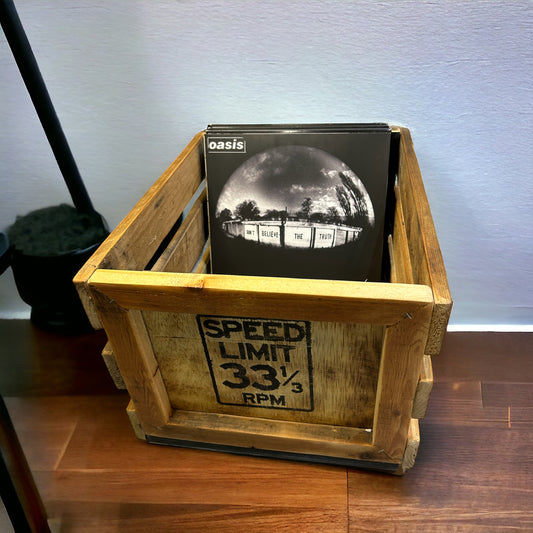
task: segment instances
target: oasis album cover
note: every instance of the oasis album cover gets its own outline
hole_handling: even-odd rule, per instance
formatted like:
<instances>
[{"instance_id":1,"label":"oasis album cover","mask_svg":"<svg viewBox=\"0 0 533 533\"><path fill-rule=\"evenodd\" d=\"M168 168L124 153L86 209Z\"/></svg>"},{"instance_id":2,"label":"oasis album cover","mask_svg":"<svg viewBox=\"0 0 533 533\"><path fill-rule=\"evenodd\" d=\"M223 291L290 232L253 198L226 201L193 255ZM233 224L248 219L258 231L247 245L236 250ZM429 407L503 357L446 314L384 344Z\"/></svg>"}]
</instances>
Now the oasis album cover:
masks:
<instances>
[{"instance_id":1,"label":"oasis album cover","mask_svg":"<svg viewBox=\"0 0 533 533\"><path fill-rule=\"evenodd\" d=\"M207 128L204 142L208 197L208 209L211 240L212 273L305 278L381 281L382 260L391 132L387 124L311 124L307 125L212 125Z\"/></svg>"}]
</instances>

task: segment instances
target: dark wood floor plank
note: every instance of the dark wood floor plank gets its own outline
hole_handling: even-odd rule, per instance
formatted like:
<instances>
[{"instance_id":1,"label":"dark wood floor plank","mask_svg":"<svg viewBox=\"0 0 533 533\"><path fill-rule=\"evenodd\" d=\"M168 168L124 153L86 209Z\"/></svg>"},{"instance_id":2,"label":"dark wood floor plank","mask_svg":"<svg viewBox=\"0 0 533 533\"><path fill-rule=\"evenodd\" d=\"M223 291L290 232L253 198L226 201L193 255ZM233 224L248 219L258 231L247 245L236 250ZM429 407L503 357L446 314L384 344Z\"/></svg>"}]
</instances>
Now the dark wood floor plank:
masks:
<instances>
[{"instance_id":1,"label":"dark wood floor plank","mask_svg":"<svg viewBox=\"0 0 533 533\"><path fill-rule=\"evenodd\" d=\"M77 418L72 402L59 401L54 397L49 397L44 403L40 398L19 397L15 398L5 398L6 404L11 415L17 434L29 463L34 470L54 470L60 461L65 451L76 426Z\"/></svg>"},{"instance_id":2,"label":"dark wood floor plank","mask_svg":"<svg viewBox=\"0 0 533 533\"><path fill-rule=\"evenodd\" d=\"M446 335L440 355L433 358L433 366L435 381L455 381L466 380L521 383L533 383L533 333L529 332L520 333L514 332L499 333L489 332L454 332Z\"/></svg>"},{"instance_id":3,"label":"dark wood floor plank","mask_svg":"<svg viewBox=\"0 0 533 533\"><path fill-rule=\"evenodd\" d=\"M37 472L36 479L51 517L63 523L64 515L69 516L73 531L84 531L88 509L94 509L91 519L99 531L105 531L118 518L103 511L114 505L122 511L129 506L137 506L136 528L152 523L150 529L163 531L170 517L149 521L160 507L165 505L173 523L188 524L187 531L214 528L214 531L253 531L253 524L261 530L271 524L274 531L298 531L303 523L309 531L347 531L347 525L345 473L342 482L334 472L326 475L318 469L293 468L289 464L282 471L277 464L263 470L260 459L241 464L238 469L227 468L216 472L211 465L216 454L212 454L194 468L189 464L181 471L148 470L144 472L117 470L64 470L52 472ZM126 517L119 530L128 526L130 517Z\"/></svg>"},{"instance_id":4,"label":"dark wood floor plank","mask_svg":"<svg viewBox=\"0 0 533 533\"><path fill-rule=\"evenodd\" d=\"M533 531L533 461L530 451L533 446L533 433L516 432L512 430L496 430L480 427L456 426L441 424L425 424L420 452L414 469L401 479L362 473L353 471L349 473L349 497L350 531L392 531L396 532L427 531Z\"/></svg>"},{"instance_id":5,"label":"dark wood floor plank","mask_svg":"<svg viewBox=\"0 0 533 533\"><path fill-rule=\"evenodd\" d=\"M225 505L260 508L269 507L292 509L314 509L319 508L344 515L346 511L346 478L344 474L343 490L333 476L325 476L309 470L293 469L289 464L284 472L264 473L259 465L247 464L255 469L231 471L217 475L210 470L210 461L206 460L203 472L198 469L189 469L183 472L157 470L141 474L137 471L111 471L83 470L37 473L36 478L46 502L54 499L66 502L131 502L153 504Z\"/></svg>"},{"instance_id":6,"label":"dark wood floor plank","mask_svg":"<svg viewBox=\"0 0 533 533\"><path fill-rule=\"evenodd\" d=\"M490 383L479 381L483 377L505 376L501 370L507 363L507 359L500 359L494 368L480 372L478 368L459 377L449 370L445 380L438 382L438 370L426 418L420 422L421 444L415 467L401 479L352 471L348 475L348 487L350 531L410 532L415 531L472 531L476 532L533 531L533 430L529 405L529 384L508 382ZM518 407L511 407L511 425L508 420L508 405ZM520 358L525 359L530 355L526 352L521 352ZM517 417L513 423L514 410ZM514 373L509 371L507 377Z\"/></svg>"},{"instance_id":7,"label":"dark wood floor plank","mask_svg":"<svg viewBox=\"0 0 533 533\"><path fill-rule=\"evenodd\" d=\"M519 383L483 382L482 387L483 407L506 407L510 406L516 408L528 409L533 409L533 383Z\"/></svg>"},{"instance_id":8,"label":"dark wood floor plank","mask_svg":"<svg viewBox=\"0 0 533 533\"><path fill-rule=\"evenodd\" d=\"M136 439L125 411L128 399L126 394L109 396L43 397L11 398L9 403L18 420L17 429L23 437L24 447L48 513L52 520L61 522L61 531L90 531L90 523L99 531L112 531L126 506L140 505L150 517L157 508L173 509L170 515L157 522L162 531L171 523L187 524L187 531L199 531L210 526L219 531L253 531L253 525L272 525L273 530L296 530L304 522L309 531L347 531L346 486L346 469L329 466L281 461L151 445ZM55 447L43 446L39 438L46 434L46 428L55 428L61 419L75 426L65 444L62 438ZM134 520L125 516L122 526L141 531L150 521L141 514ZM95 511L87 518L88 509Z\"/></svg>"},{"instance_id":9,"label":"dark wood floor plank","mask_svg":"<svg viewBox=\"0 0 533 533\"><path fill-rule=\"evenodd\" d=\"M219 505L200 504L196 505L184 504L167 504L81 503L72 502L67 506L63 505L57 508L52 507L57 517L55 521L62 533L115 533L122 530L131 533L204 532L209 531L216 533L235 533L299 531L322 533L345 533L347 529L346 520L339 521L338 513L332 513L325 509L301 509L233 506L229 504Z\"/></svg>"},{"instance_id":10,"label":"dark wood floor plank","mask_svg":"<svg viewBox=\"0 0 533 533\"><path fill-rule=\"evenodd\" d=\"M116 389L106 370L100 354L107 340L103 331L73 336L66 336L37 329L27 320L0 320L0 391L4 396L104 394L113 393Z\"/></svg>"},{"instance_id":11,"label":"dark wood floor plank","mask_svg":"<svg viewBox=\"0 0 533 533\"><path fill-rule=\"evenodd\" d=\"M125 411L129 399L127 393L115 389L99 354L106 340L102 333L68 339L36 330L26 321L0 321L0 386L11 395L5 400L55 531L67 532L260 531L482 532L533 531L533 440L531 388L533 381L533 334L450 333L447 337L441 355L433 359L435 382L426 418L420 422L421 444L415 467L403 477L339 468L152 445L136 439Z\"/></svg>"}]
</instances>

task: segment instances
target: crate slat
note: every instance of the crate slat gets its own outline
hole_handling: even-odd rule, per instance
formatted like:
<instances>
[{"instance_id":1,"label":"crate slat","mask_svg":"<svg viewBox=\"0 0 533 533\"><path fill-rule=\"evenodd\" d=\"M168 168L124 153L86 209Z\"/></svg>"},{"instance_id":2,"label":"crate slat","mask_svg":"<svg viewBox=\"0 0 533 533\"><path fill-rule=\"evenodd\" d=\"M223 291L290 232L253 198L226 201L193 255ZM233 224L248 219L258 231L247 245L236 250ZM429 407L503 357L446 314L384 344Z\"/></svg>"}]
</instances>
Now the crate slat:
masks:
<instances>
[{"instance_id":1,"label":"crate slat","mask_svg":"<svg viewBox=\"0 0 533 533\"><path fill-rule=\"evenodd\" d=\"M444 263L421 175L409 130L405 128L400 128L401 132L398 177L401 200L405 217L405 223L415 283L426 284L432 288L435 302L425 353L429 355L437 355L440 351L451 311L452 303Z\"/></svg>"},{"instance_id":2,"label":"crate slat","mask_svg":"<svg viewBox=\"0 0 533 533\"><path fill-rule=\"evenodd\" d=\"M109 270L99 269L91 276L90 285L92 291L101 291L124 307L135 309L248 317L259 316L266 318L303 319L319 321L388 324L398 321L421 305L433 304L433 297L430 288L423 285L389 284L371 282L361 283L333 280L296 279L181 273Z\"/></svg>"},{"instance_id":3,"label":"crate slat","mask_svg":"<svg viewBox=\"0 0 533 533\"><path fill-rule=\"evenodd\" d=\"M421 419L425 417L431 392L433 387L433 374L431 356L424 355L420 377L416 390L413 404L412 417L414 419Z\"/></svg>"},{"instance_id":4,"label":"crate slat","mask_svg":"<svg viewBox=\"0 0 533 533\"><path fill-rule=\"evenodd\" d=\"M414 283L413 269L409 249L409 245L405 225L405 221L399 188L397 185L395 188L396 201L396 205L394 223L394 235L392 238L392 251L391 255L393 264L394 265L391 269L391 283L406 283L410 284Z\"/></svg>"},{"instance_id":5,"label":"crate slat","mask_svg":"<svg viewBox=\"0 0 533 533\"><path fill-rule=\"evenodd\" d=\"M123 390L127 389L117 364L110 342L107 342L103 349L101 354L108 371L117 389Z\"/></svg>"},{"instance_id":6,"label":"crate slat","mask_svg":"<svg viewBox=\"0 0 533 533\"><path fill-rule=\"evenodd\" d=\"M168 421L172 412L168 396L141 313L134 310L127 310L99 294L93 293L93 297L100 308L105 307L105 312L100 312L100 317L108 337L112 339L114 356L127 389L136 407L137 416L145 431L153 426L164 426Z\"/></svg>"},{"instance_id":7,"label":"crate slat","mask_svg":"<svg viewBox=\"0 0 533 533\"><path fill-rule=\"evenodd\" d=\"M178 272L188 272L192 270L198 259L204 247L206 238L206 229L204 223L204 207L206 200L205 182L204 181L203 190L193 205L166 249L155 263L151 270L155 271Z\"/></svg>"},{"instance_id":8,"label":"crate slat","mask_svg":"<svg viewBox=\"0 0 533 533\"><path fill-rule=\"evenodd\" d=\"M387 329L383 348L374 418L374 444L377 448L386 450L387 456L400 461L404 454L406 440L412 413L414 398L422 364L423 350L427 336L427 326L431 315L432 307L428 305L417 309L417 313L411 313L400 321ZM401 381L401 387L397 386Z\"/></svg>"},{"instance_id":9,"label":"crate slat","mask_svg":"<svg viewBox=\"0 0 533 533\"><path fill-rule=\"evenodd\" d=\"M398 475L403 475L414 466L420 443L420 433L418 420L412 419L410 423L409 428L406 447L403 459L399 469L394 473Z\"/></svg>"}]
</instances>

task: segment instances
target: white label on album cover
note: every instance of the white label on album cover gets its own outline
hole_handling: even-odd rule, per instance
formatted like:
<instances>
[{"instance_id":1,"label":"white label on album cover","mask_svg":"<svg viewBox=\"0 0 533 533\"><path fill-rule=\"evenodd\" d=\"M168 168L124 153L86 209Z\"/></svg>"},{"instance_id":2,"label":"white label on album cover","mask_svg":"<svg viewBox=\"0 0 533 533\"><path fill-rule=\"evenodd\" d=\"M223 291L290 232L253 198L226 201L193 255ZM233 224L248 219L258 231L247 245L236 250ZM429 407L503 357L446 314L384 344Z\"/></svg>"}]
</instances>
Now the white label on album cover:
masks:
<instances>
[{"instance_id":1,"label":"white label on album cover","mask_svg":"<svg viewBox=\"0 0 533 533\"><path fill-rule=\"evenodd\" d=\"M272 245L279 246L281 245L281 226L279 225L262 224L258 227L260 228L259 233L260 237L259 242Z\"/></svg>"},{"instance_id":2,"label":"white label on album cover","mask_svg":"<svg viewBox=\"0 0 533 533\"><path fill-rule=\"evenodd\" d=\"M311 342L311 323L306 321L198 315L197 320L217 400L221 404L239 406L300 411L313 411L313 404Z\"/></svg>"},{"instance_id":3,"label":"white label on album cover","mask_svg":"<svg viewBox=\"0 0 533 533\"><path fill-rule=\"evenodd\" d=\"M259 239L259 225L257 224L244 224L244 238L248 240L254 241L258 241Z\"/></svg>"},{"instance_id":4,"label":"white label on album cover","mask_svg":"<svg viewBox=\"0 0 533 533\"><path fill-rule=\"evenodd\" d=\"M295 248L311 248L312 228L303 226L295 226L285 225L285 241L286 245Z\"/></svg>"},{"instance_id":5,"label":"white label on album cover","mask_svg":"<svg viewBox=\"0 0 533 533\"><path fill-rule=\"evenodd\" d=\"M315 248L327 248L335 246L335 238L336 228L316 228L315 233Z\"/></svg>"},{"instance_id":6,"label":"white label on album cover","mask_svg":"<svg viewBox=\"0 0 533 533\"><path fill-rule=\"evenodd\" d=\"M212 137L207 139L207 148L209 153L246 153L246 143L243 137Z\"/></svg>"}]
</instances>

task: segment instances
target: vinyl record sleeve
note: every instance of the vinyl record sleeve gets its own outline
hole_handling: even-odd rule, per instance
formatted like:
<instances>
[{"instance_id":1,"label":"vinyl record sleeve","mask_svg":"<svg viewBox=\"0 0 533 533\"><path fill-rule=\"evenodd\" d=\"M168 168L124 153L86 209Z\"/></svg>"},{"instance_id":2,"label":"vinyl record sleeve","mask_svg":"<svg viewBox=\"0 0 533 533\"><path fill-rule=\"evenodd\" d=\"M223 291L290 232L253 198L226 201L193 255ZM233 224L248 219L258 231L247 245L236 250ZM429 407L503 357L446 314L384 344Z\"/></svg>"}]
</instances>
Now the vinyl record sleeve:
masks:
<instances>
[{"instance_id":1,"label":"vinyl record sleeve","mask_svg":"<svg viewBox=\"0 0 533 533\"><path fill-rule=\"evenodd\" d=\"M204 143L208 196L208 209L211 240L211 264L213 273L224 274L329 279L381 281L381 274L391 132L387 124L361 124L257 125L212 125L207 128Z\"/></svg>"}]
</instances>

